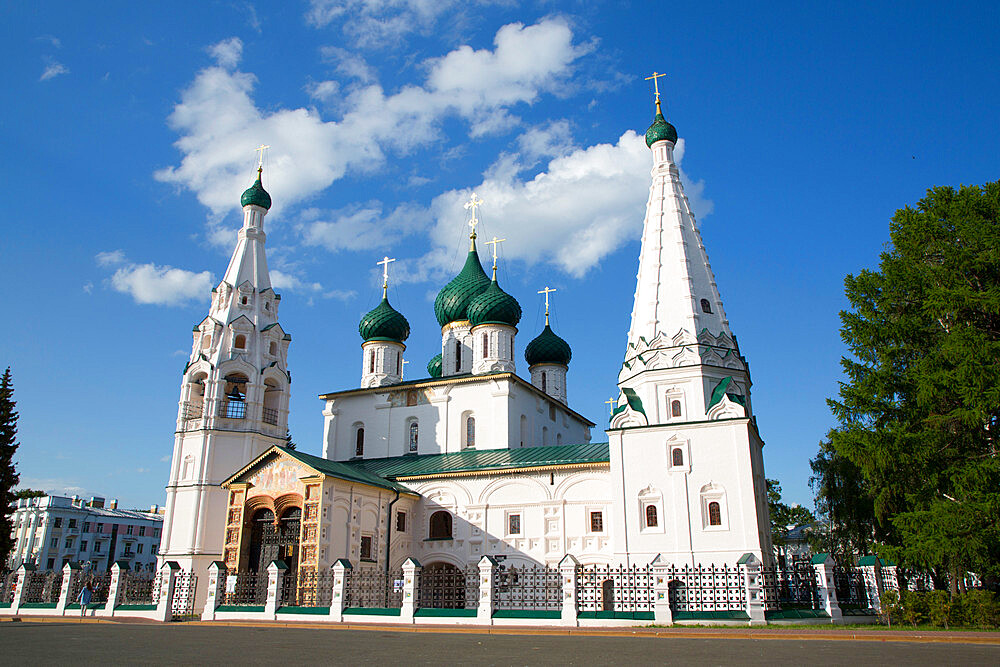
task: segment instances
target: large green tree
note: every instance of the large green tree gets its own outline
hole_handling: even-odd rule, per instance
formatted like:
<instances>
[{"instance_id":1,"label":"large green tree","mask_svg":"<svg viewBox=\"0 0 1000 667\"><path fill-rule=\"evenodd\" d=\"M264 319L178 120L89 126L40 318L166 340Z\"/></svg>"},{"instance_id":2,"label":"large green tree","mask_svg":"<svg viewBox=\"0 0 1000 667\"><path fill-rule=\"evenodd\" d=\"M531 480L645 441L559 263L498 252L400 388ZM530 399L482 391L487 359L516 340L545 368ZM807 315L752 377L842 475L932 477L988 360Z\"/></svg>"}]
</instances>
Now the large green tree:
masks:
<instances>
[{"instance_id":1,"label":"large green tree","mask_svg":"<svg viewBox=\"0 0 1000 667\"><path fill-rule=\"evenodd\" d=\"M18 484L19 478L13 461L18 445L16 438L18 414L15 410L16 405L13 399L13 386L9 366L0 380L0 565L5 563L13 545L11 535L12 530L11 519L15 497L14 487Z\"/></svg>"},{"instance_id":2,"label":"large green tree","mask_svg":"<svg viewBox=\"0 0 1000 667\"><path fill-rule=\"evenodd\" d=\"M813 534L813 546L816 550L831 553L838 563L850 564L856 555L870 555L876 532L876 524L873 504L867 483L858 467L835 449L828 439L820 443L819 453L809 462L813 473L808 482L815 495L815 506L820 519L818 528Z\"/></svg>"},{"instance_id":3,"label":"large green tree","mask_svg":"<svg viewBox=\"0 0 1000 667\"><path fill-rule=\"evenodd\" d=\"M873 507L880 553L901 563L957 574L967 569L996 576L1000 559L1000 460L996 454L1000 419L1000 181L978 187L937 187L915 205L898 210L892 219L889 244L881 254L879 268L847 276L845 286L851 309L841 313L843 338L852 356L841 361L847 378L831 407L840 424L830 433L832 450L859 470Z\"/></svg>"}]
</instances>

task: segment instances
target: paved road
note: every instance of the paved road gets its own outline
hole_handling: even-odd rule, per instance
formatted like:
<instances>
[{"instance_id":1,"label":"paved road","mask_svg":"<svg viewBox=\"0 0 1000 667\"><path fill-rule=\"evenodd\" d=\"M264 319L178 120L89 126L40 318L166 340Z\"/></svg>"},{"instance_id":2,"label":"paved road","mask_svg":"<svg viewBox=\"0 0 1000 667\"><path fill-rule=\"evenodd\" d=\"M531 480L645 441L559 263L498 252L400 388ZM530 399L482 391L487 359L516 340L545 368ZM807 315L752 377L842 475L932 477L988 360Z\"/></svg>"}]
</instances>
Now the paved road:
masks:
<instances>
[{"instance_id":1,"label":"paved road","mask_svg":"<svg viewBox=\"0 0 1000 667\"><path fill-rule=\"evenodd\" d=\"M849 664L855 667L867 664L1000 664L1000 646L857 641L705 639L419 633L356 630L196 626L180 624L158 625L102 624L26 621L19 623L0 623L0 664L59 664L66 665L155 663L160 664L352 664L379 664L431 665L454 664L501 665L637 665L685 663L704 665Z\"/></svg>"}]
</instances>

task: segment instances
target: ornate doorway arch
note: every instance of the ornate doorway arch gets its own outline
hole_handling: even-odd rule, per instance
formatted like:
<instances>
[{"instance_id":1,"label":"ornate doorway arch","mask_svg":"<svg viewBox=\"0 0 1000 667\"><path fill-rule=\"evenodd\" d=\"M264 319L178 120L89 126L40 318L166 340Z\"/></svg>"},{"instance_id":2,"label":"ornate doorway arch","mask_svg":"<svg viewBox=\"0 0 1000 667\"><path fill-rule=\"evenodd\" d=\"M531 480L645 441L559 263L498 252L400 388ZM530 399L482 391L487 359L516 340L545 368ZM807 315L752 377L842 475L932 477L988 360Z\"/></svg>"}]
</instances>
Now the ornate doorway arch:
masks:
<instances>
[{"instance_id":1,"label":"ornate doorway arch","mask_svg":"<svg viewBox=\"0 0 1000 667\"><path fill-rule=\"evenodd\" d=\"M248 570L258 572L264 571L273 560L283 560L288 566L291 573L297 569L298 562L301 521L301 507L292 506L285 508L278 519L270 507L259 508L251 515L249 528L250 536L248 550Z\"/></svg>"}]
</instances>

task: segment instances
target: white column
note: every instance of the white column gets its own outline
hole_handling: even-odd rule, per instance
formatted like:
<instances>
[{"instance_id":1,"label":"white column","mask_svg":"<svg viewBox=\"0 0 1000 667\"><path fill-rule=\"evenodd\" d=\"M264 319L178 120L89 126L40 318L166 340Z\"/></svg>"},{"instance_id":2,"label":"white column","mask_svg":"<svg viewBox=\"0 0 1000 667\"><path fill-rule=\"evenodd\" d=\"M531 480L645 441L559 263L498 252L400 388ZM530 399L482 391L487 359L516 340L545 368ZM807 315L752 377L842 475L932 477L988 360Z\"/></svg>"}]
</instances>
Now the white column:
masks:
<instances>
[{"instance_id":1,"label":"white column","mask_svg":"<svg viewBox=\"0 0 1000 667\"><path fill-rule=\"evenodd\" d=\"M67 605L72 602L69 598L69 592L72 588L72 584L80 569L78 565L67 563L63 568L63 576L61 589L56 611L59 616L65 615Z\"/></svg>"},{"instance_id":2,"label":"white column","mask_svg":"<svg viewBox=\"0 0 1000 667\"><path fill-rule=\"evenodd\" d=\"M669 580L668 571L669 565L660 553L658 554L651 563L654 579L654 599L653 603L654 611L654 620L656 624L673 625L669 596Z\"/></svg>"},{"instance_id":3,"label":"white column","mask_svg":"<svg viewBox=\"0 0 1000 667\"><path fill-rule=\"evenodd\" d=\"M334 578L330 610L330 620L340 622L343 620L343 611L345 604L347 573L352 567L350 563L347 559L338 559L333 566Z\"/></svg>"},{"instance_id":4,"label":"white column","mask_svg":"<svg viewBox=\"0 0 1000 667\"><path fill-rule=\"evenodd\" d=\"M127 564L117 561L112 565L111 572L111 577L108 594L108 598L104 608L104 615L109 616L114 616L114 610L119 605L123 595L125 584L124 580L128 577L129 568Z\"/></svg>"},{"instance_id":5,"label":"white column","mask_svg":"<svg viewBox=\"0 0 1000 667\"><path fill-rule=\"evenodd\" d=\"M749 617L750 626L759 625L766 625L764 605L763 583L764 581L761 563L754 554L747 553L738 562L739 567L743 570L746 598L746 610Z\"/></svg>"},{"instance_id":6,"label":"white column","mask_svg":"<svg viewBox=\"0 0 1000 667\"><path fill-rule=\"evenodd\" d=\"M477 614L477 623L489 625L492 624L493 604L493 583L497 561L490 556L484 555L479 562L479 598Z\"/></svg>"},{"instance_id":7,"label":"white column","mask_svg":"<svg viewBox=\"0 0 1000 667\"><path fill-rule=\"evenodd\" d=\"M155 619L165 622L172 620L173 612L173 601L176 591L176 577L181 568L176 561L166 561L160 568L161 579L160 582L160 592L156 612Z\"/></svg>"},{"instance_id":8,"label":"white column","mask_svg":"<svg viewBox=\"0 0 1000 667\"><path fill-rule=\"evenodd\" d=\"M281 560L274 560L267 566L268 578L268 589L264 612L267 619L272 620L276 618L276 612L280 602L281 587L284 575L288 571L288 566Z\"/></svg>"},{"instance_id":9,"label":"white column","mask_svg":"<svg viewBox=\"0 0 1000 667\"><path fill-rule=\"evenodd\" d=\"M17 615L24 600L26 585L28 578L35 573L36 567L32 564L22 563L17 570L14 593L10 609L12 614Z\"/></svg>"},{"instance_id":10,"label":"white column","mask_svg":"<svg viewBox=\"0 0 1000 667\"><path fill-rule=\"evenodd\" d=\"M417 583L421 566L419 562L411 557L404 562L402 567L404 580L403 595L400 616L401 623L414 623L414 613L416 609L418 588Z\"/></svg>"},{"instance_id":11,"label":"white column","mask_svg":"<svg viewBox=\"0 0 1000 667\"><path fill-rule=\"evenodd\" d=\"M226 569L225 563L221 561L214 561L208 566L209 576L206 604L202 614L202 620L214 620L216 615L216 611L221 604L222 598L220 587L224 586Z\"/></svg>"},{"instance_id":12,"label":"white column","mask_svg":"<svg viewBox=\"0 0 1000 667\"><path fill-rule=\"evenodd\" d=\"M579 561L570 554L566 554L558 565L562 581L563 591L562 601L561 620L561 625L578 626L577 575L577 568Z\"/></svg>"},{"instance_id":13,"label":"white column","mask_svg":"<svg viewBox=\"0 0 1000 667\"><path fill-rule=\"evenodd\" d=\"M836 592L833 570L835 563L829 553L822 553L813 557L812 562L817 582L817 591L824 609L831 619L831 623L839 623L842 619L842 614Z\"/></svg>"}]
</instances>

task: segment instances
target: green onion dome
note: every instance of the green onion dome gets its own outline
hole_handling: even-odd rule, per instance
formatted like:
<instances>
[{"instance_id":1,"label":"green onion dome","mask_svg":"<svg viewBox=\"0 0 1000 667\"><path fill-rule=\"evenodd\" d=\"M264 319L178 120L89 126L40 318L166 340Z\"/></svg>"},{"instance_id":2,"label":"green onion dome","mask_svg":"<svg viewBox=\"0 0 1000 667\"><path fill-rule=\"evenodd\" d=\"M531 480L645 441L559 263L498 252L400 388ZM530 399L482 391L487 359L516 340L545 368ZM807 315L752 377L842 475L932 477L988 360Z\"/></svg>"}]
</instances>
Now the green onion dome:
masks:
<instances>
[{"instance_id":1,"label":"green onion dome","mask_svg":"<svg viewBox=\"0 0 1000 667\"><path fill-rule=\"evenodd\" d=\"M439 378L442 376L442 357L441 353L439 353L431 358L426 367L430 377Z\"/></svg>"},{"instance_id":2,"label":"green onion dome","mask_svg":"<svg viewBox=\"0 0 1000 667\"><path fill-rule=\"evenodd\" d=\"M558 364L567 366L572 356L571 349L567 342L553 332L547 322L542 332L528 344L525 350L525 358L530 366L543 363Z\"/></svg>"},{"instance_id":3,"label":"green onion dome","mask_svg":"<svg viewBox=\"0 0 1000 667\"><path fill-rule=\"evenodd\" d=\"M651 147L654 143L662 140L666 140L676 144L677 138L677 133L675 127L665 120L661 110L659 101L656 102L656 112L653 123L646 132L645 139L647 147Z\"/></svg>"},{"instance_id":4,"label":"green onion dome","mask_svg":"<svg viewBox=\"0 0 1000 667\"><path fill-rule=\"evenodd\" d=\"M467 309L468 318L472 326L484 324L500 324L515 327L521 318L522 311L516 299L502 290L494 277L487 289L471 300Z\"/></svg>"},{"instance_id":5,"label":"green onion dome","mask_svg":"<svg viewBox=\"0 0 1000 667\"><path fill-rule=\"evenodd\" d=\"M257 179L254 184L243 193L241 197L241 206L254 205L259 206L268 211L272 204L270 195L264 189L261 182L262 168L258 168L258 174Z\"/></svg>"},{"instance_id":6,"label":"green onion dome","mask_svg":"<svg viewBox=\"0 0 1000 667\"><path fill-rule=\"evenodd\" d=\"M434 305L434 311L439 325L443 327L452 322L468 319L467 309L471 301L489 287L491 281L482 268L473 242L465 263L460 273L445 286L437 295Z\"/></svg>"},{"instance_id":7,"label":"green onion dome","mask_svg":"<svg viewBox=\"0 0 1000 667\"><path fill-rule=\"evenodd\" d=\"M400 343L406 340L410 332L409 325L405 317L393 308L385 296L382 301L372 310L363 316L359 324L359 332L365 342L374 341L388 341Z\"/></svg>"}]
</instances>

